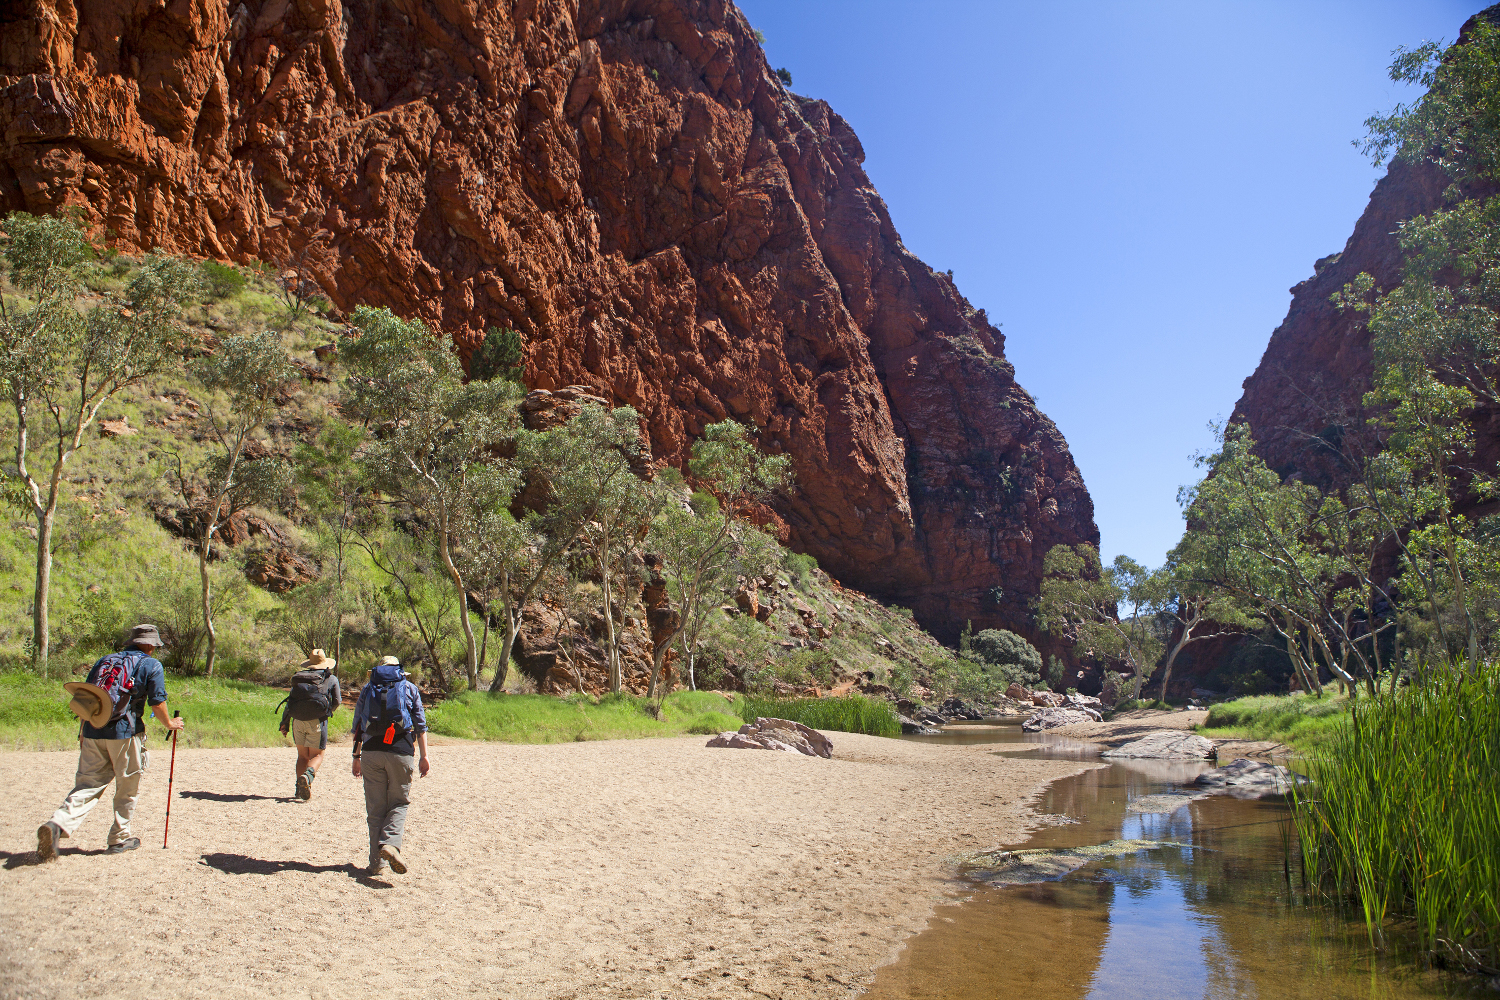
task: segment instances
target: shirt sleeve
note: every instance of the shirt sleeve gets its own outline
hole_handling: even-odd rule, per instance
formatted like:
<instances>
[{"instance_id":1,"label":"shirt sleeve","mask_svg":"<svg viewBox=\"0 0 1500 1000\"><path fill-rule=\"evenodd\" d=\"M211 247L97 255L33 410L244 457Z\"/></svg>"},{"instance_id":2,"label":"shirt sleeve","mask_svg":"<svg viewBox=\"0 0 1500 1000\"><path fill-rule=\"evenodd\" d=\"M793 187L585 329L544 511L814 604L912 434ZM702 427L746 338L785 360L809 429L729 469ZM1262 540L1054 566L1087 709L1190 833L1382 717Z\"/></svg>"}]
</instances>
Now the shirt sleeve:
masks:
<instances>
[{"instance_id":1,"label":"shirt sleeve","mask_svg":"<svg viewBox=\"0 0 1500 1000\"><path fill-rule=\"evenodd\" d=\"M411 703L409 709L413 722L413 732L419 734L427 732L427 726L420 692L416 685L408 682L408 695Z\"/></svg>"},{"instance_id":2,"label":"shirt sleeve","mask_svg":"<svg viewBox=\"0 0 1500 1000\"><path fill-rule=\"evenodd\" d=\"M153 707L164 703L168 700L165 686L163 665L157 659L147 657L142 665L147 669L145 678L147 691L146 702Z\"/></svg>"},{"instance_id":3,"label":"shirt sleeve","mask_svg":"<svg viewBox=\"0 0 1500 1000\"><path fill-rule=\"evenodd\" d=\"M331 691L332 707L333 712L337 712L342 703L342 690L337 676L332 676L333 683Z\"/></svg>"}]
</instances>

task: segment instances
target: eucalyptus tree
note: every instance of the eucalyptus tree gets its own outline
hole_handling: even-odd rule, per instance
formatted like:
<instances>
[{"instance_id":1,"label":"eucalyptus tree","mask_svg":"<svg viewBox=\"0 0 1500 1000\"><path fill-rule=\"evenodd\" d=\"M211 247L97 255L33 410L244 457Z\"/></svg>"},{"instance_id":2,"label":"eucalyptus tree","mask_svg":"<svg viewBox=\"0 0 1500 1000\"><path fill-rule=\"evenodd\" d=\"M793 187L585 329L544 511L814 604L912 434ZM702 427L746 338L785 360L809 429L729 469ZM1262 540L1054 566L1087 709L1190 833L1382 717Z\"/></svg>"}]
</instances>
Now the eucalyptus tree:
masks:
<instances>
[{"instance_id":1,"label":"eucalyptus tree","mask_svg":"<svg viewBox=\"0 0 1500 1000\"><path fill-rule=\"evenodd\" d=\"M520 386L505 380L467 382L458 354L419 319L403 320L384 308L360 306L350 318L359 335L342 339L338 353L349 371L343 385L345 413L373 431L373 439L362 457L373 485L385 495L425 515L435 529L438 554L454 586L466 652L466 675L471 691L479 688L478 646L469 612L466 585L455 558L466 508L507 505L521 481L516 465L502 457L518 433Z\"/></svg>"},{"instance_id":2,"label":"eucalyptus tree","mask_svg":"<svg viewBox=\"0 0 1500 1000\"><path fill-rule=\"evenodd\" d=\"M290 387L300 376L283 346L279 332L266 331L256 334L232 334L222 337L213 348L190 364L191 377L205 392L198 421L206 430L207 455L195 456L178 447L166 447L168 481L194 517L201 592L201 607L206 635L205 674L213 675L217 646L209 565L216 535L239 511L288 496L293 486L292 464L274 453L256 457L247 456L247 446L284 401Z\"/></svg>"},{"instance_id":3,"label":"eucalyptus tree","mask_svg":"<svg viewBox=\"0 0 1500 1000\"><path fill-rule=\"evenodd\" d=\"M300 500L312 515L333 554L332 610L334 659L341 660L344 619L348 610L346 583L349 549L357 543L362 518L369 509L369 485L358 457L366 442L366 433L361 429L334 417L324 426L315 440L301 444L294 454Z\"/></svg>"},{"instance_id":4,"label":"eucalyptus tree","mask_svg":"<svg viewBox=\"0 0 1500 1000\"><path fill-rule=\"evenodd\" d=\"M1367 314L1374 364L1373 389L1365 400L1389 438L1379 479L1397 487L1374 499L1395 500L1395 516L1382 511L1389 535L1401 548L1404 572L1416 576L1426 600L1429 623L1443 645L1462 646L1472 665L1481 657L1480 615L1494 611L1481 596L1495 589L1493 561L1471 522L1454 510L1463 496L1486 500L1498 492L1492 471L1474 468L1474 418L1500 402L1500 196L1493 194L1500 169L1500 30L1483 17L1476 19L1459 43L1445 48L1431 41L1413 49L1398 49L1390 70L1391 79L1425 89L1418 101L1369 118L1363 147L1378 165L1390 158L1443 173L1451 183L1441 208L1402 222L1397 236L1404 256L1400 285L1382 290L1367 273L1358 275L1334 300L1344 308ZM1450 640L1444 620L1452 612L1463 634Z\"/></svg>"},{"instance_id":5,"label":"eucalyptus tree","mask_svg":"<svg viewBox=\"0 0 1500 1000\"><path fill-rule=\"evenodd\" d=\"M1151 571L1127 556L1119 555L1109 567L1102 566L1096 548L1087 544L1054 546L1044 558L1044 574L1037 603L1038 619L1044 628L1071 640L1098 657L1125 661L1133 675L1131 698L1138 698L1144 682L1149 679L1163 651L1163 641L1155 620L1165 595L1153 582Z\"/></svg>"},{"instance_id":6,"label":"eucalyptus tree","mask_svg":"<svg viewBox=\"0 0 1500 1000\"><path fill-rule=\"evenodd\" d=\"M199 291L200 272L181 261L157 254L149 255L121 294L80 309L81 266L95 255L84 232L73 220L14 213L4 219L5 259L11 284L19 294L0 296L0 377L14 412L14 470L7 473L9 498L35 517L37 530L31 652L34 667L45 671L49 652L49 607L53 549L52 539L66 463L88 443L87 433L104 403L178 362L181 309Z\"/></svg>"},{"instance_id":7,"label":"eucalyptus tree","mask_svg":"<svg viewBox=\"0 0 1500 1000\"><path fill-rule=\"evenodd\" d=\"M790 459L783 455L766 455L757 448L744 425L729 420L706 426L704 436L694 445L688 469L695 483L704 489L685 502L679 485L664 475L661 487L670 493L652 524L648 544L663 559L669 594L677 606L670 628L654 644L649 694L655 696L669 649L692 628L695 640L704 609L733 576L735 551L744 546L746 533L759 531L743 519L749 510L787 488L792 480Z\"/></svg>"}]
</instances>

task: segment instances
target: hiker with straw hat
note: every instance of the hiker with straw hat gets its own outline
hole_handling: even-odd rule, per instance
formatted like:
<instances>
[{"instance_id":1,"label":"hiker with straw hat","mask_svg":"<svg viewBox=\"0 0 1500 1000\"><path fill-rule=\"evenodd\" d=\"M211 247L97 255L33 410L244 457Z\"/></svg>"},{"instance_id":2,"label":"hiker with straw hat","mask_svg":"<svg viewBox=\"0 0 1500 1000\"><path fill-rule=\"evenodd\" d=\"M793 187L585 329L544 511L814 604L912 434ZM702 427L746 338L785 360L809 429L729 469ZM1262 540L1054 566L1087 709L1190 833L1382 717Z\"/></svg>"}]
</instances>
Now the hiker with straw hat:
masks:
<instances>
[{"instance_id":1,"label":"hiker with straw hat","mask_svg":"<svg viewBox=\"0 0 1500 1000\"><path fill-rule=\"evenodd\" d=\"M135 808L141 776L147 765L143 705L147 705L169 730L181 730L184 721L167 716L163 665L151 655L165 646L155 625L136 625L126 649L103 657L93 665L85 681L65 683L64 688L73 697L68 707L81 719L80 754L73 789L48 821L38 829L38 855L43 863L56 860L58 840L71 836L114 781L114 821L107 836L107 853L118 854L138 848L141 841L131 835L131 819Z\"/></svg>"},{"instance_id":2,"label":"hiker with straw hat","mask_svg":"<svg viewBox=\"0 0 1500 1000\"><path fill-rule=\"evenodd\" d=\"M326 656L323 649L315 648L293 676L291 689L286 700L279 730L283 736L290 734L297 751L295 796L305 802L311 798L313 781L322 762L327 744L327 722L342 703L342 695L338 679L334 672L336 661Z\"/></svg>"}]
</instances>

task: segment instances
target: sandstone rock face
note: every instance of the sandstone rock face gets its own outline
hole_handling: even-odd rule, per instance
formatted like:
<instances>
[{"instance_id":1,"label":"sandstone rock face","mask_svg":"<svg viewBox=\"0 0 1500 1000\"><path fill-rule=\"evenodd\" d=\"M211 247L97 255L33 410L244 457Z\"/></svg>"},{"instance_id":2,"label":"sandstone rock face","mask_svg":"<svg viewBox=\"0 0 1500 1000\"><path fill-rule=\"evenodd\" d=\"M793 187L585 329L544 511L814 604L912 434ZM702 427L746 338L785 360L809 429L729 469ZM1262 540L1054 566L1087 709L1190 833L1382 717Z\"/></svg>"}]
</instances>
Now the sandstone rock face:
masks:
<instances>
[{"instance_id":1,"label":"sandstone rock face","mask_svg":"<svg viewBox=\"0 0 1500 1000\"><path fill-rule=\"evenodd\" d=\"M492 324L514 327L526 338L525 382L535 390L572 388L639 409L655 460L681 466L704 424L730 417L755 425L764 448L792 456L799 486L775 511L793 542L841 579L907 607L950 642L963 626L1010 629L1051 650L1029 621L1044 554L1055 544L1098 541L1090 499L1061 434L1016 381L999 332L951 283L908 252L863 169L859 138L826 104L789 94L770 71L747 23L728 0L512 0L247 0L231 3L17 0L0 29L0 209L80 209L124 246L306 267L341 310L365 301L429 320L470 351Z\"/></svg>"}]
</instances>

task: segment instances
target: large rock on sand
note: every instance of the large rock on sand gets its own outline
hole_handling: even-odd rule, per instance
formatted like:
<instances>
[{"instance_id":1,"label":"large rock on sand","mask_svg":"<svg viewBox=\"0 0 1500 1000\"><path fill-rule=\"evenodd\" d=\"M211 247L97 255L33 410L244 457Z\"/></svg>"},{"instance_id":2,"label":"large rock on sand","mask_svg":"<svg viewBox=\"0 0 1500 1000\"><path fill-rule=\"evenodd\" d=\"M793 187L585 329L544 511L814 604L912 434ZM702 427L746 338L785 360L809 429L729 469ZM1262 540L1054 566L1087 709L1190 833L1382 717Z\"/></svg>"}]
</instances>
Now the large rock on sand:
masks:
<instances>
[{"instance_id":1,"label":"large rock on sand","mask_svg":"<svg viewBox=\"0 0 1500 1000\"><path fill-rule=\"evenodd\" d=\"M1205 772L1197 778L1195 783L1200 787L1223 790L1234 796L1244 798L1254 798L1288 792L1293 785L1306 783L1308 779L1292 772L1284 766L1243 758L1239 758L1227 765Z\"/></svg>"},{"instance_id":2,"label":"large rock on sand","mask_svg":"<svg viewBox=\"0 0 1500 1000\"><path fill-rule=\"evenodd\" d=\"M1028 732L1039 732L1074 724L1100 721L1100 713L1074 708L1045 708L1030 715L1022 722L1022 730Z\"/></svg>"},{"instance_id":3,"label":"large rock on sand","mask_svg":"<svg viewBox=\"0 0 1500 1000\"><path fill-rule=\"evenodd\" d=\"M1102 756L1109 758L1190 759L1202 759L1214 757L1215 743L1198 735L1177 730L1159 730L1105 751Z\"/></svg>"},{"instance_id":4,"label":"large rock on sand","mask_svg":"<svg viewBox=\"0 0 1500 1000\"><path fill-rule=\"evenodd\" d=\"M756 749L795 752L827 759L832 757L832 743L819 732L797 722L772 718L757 718L754 723L747 723L737 732L722 732L707 743L707 747Z\"/></svg>"}]
</instances>

